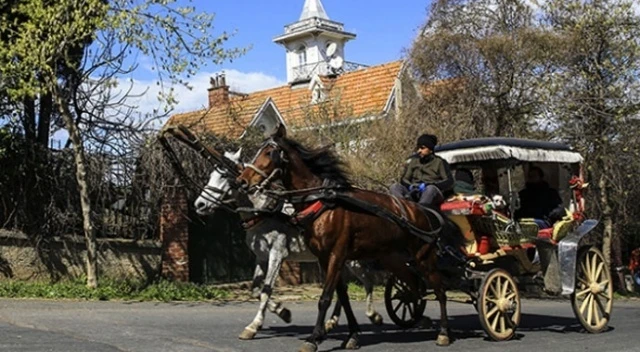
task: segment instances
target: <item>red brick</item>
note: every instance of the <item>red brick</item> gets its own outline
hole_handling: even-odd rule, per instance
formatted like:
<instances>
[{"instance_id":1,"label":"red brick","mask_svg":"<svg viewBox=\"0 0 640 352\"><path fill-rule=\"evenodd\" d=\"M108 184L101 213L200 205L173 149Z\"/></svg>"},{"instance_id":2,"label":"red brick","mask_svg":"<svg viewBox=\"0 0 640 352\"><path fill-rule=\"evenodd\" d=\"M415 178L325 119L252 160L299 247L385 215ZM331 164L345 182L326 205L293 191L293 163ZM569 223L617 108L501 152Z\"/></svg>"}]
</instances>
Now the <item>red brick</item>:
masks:
<instances>
[{"instance_id":1,"label":"red brick","mask_svg":"<svg viewBox=\"0 0 640 352\"><path fill-rule=\"evenodd\" d=\"M189 277L188 262L189 258L187 249L189 224L188 220L184 214L188 214L188 208L185 191L180 187L174 187L169 189L163 198L163 202L161 207L160 226L160 236L163 243L162 268L162 276L169 279L179 281L188 281Z\"/></svg>"}]
</instances>

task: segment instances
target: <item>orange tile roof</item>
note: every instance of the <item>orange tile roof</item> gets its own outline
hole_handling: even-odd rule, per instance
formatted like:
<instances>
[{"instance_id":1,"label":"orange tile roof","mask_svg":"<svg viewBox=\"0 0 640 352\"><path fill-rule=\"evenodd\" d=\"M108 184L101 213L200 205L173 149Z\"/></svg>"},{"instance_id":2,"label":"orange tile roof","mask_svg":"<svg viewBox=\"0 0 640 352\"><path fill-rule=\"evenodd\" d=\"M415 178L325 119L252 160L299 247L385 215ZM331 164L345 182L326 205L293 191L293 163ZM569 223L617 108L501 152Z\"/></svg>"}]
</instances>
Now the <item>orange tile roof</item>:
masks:
<instances>
[{"instance_id":1,"label":"orange tile roof","mask_svg":"<svg viewBox=\"0 0 640 352\"><path fill-rule=\"evenodd\" d=\"M297 87L285 86L255 92L245 96L232 96L229 103L218 107L174 115L168 120L167 125L182 124L194 129L202 129L232 138L237 138L248 127L255 115L268 98L272 99L288 126L300 126L305 124L305 119L312 114L313 109L319 109L323 104L311 104L311 92L308 85L302 85ZM326 104L334 103L340 107L339 113L330 119L335 120L382 113L393 88L402 66L402 61L393 62L345 73L335 78L321 76L320 79L329 99Z\"/></svg>"}]
</instances>

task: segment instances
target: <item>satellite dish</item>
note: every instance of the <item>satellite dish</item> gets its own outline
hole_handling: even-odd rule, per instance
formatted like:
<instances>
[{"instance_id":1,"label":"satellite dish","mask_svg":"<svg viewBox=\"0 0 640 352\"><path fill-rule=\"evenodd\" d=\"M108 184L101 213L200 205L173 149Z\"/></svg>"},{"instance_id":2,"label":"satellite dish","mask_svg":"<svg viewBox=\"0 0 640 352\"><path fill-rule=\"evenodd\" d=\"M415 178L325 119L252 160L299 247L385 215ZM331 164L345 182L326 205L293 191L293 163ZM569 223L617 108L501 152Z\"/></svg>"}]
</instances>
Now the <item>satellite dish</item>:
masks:
<instances>
[{"instance_id":1,"label":"satellite dish","mask_svg":"<svg viewBox=\"0 0 640 352\"><path fill-rule=\"evenodd\" d=\"M333 69L337 70L342 68L344 61L342 58L343 57L335 57L330 60L329 64Z\"/></svg>"},{"instance_id":2,"label":"satellite dish","mask_svg":"<svg viewBox=\"0 0 640 352\"><path fill-rule=\"evenodd\" d=\"M328 44L326 50L326 55L329 57L333 57L333 56L336 52L337 48L337 44L334 42L332 42Z\"/></svg>"}]
</instances>

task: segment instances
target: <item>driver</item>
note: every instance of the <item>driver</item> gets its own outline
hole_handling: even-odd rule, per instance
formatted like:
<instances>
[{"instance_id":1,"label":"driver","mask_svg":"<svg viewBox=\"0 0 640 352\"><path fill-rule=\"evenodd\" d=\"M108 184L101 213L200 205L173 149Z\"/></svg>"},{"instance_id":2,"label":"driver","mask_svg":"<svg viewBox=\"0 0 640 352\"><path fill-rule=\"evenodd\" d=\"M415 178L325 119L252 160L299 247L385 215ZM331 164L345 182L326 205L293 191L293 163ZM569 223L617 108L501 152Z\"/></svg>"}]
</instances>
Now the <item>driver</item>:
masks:
<instances>
[{"instance_id":1,"label":"driver","mask_svg":"<svg viewBox=\"0 0 640 352\"><path fill-rule=\"evenodd\" d=\"M416 143L417 153L410 157L407 161L401 178L401 182L393 184L390 188L390 192L395 196L403 198L410 196L418 199L419 204L432 208L438 208L440 204L444 201L444 194L452 190L454 182L448 163L443 159L434 154L434 150L437 143L437 139L436 135L424 134L418 138Z\"/></svg>"}]
</instances>

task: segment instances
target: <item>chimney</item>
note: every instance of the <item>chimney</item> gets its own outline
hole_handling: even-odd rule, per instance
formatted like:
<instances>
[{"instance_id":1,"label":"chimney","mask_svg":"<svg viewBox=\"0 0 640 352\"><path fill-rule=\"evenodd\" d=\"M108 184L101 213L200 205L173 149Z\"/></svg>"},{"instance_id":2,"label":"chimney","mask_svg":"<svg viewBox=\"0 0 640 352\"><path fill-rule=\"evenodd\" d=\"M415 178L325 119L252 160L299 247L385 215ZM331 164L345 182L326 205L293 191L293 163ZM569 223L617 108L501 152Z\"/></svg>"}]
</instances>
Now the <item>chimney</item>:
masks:
<instances>
[{"instance_id":1,"label":"chimney","mask_svg":"<svg viewBox=\"0 0 640 352\"><path fill-rule=\"evenodd\" d=\"M224 73L222 73L210 79L211 86L208 90L209 104L209 108L213 108L217 106L225 105L229 103L229 86L226 85L226 81Z\"/></svg>"}]
</instances>

